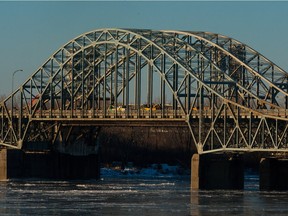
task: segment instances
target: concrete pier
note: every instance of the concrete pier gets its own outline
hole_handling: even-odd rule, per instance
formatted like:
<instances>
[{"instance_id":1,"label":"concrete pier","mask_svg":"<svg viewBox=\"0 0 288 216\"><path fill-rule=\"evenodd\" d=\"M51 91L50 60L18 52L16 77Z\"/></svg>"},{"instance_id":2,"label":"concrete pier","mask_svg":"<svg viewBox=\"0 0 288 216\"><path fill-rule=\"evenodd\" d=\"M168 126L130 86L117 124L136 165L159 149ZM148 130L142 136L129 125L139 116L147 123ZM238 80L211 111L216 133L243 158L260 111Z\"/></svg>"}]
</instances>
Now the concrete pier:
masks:
<instances>
[{"instance_id":1,"label":"concrete pier","mask_svg":"<svg viewBox=\"0 0 288 216\"><path fill-rule=\"evenodd\" d=\"M262 158L260 162L259 183L259 189L262 190L288 190L288 161L287 159L267 158Z\"/></svg>"},{"instance_id":2,"label":"concrete pier","mask_svg":"<svg viewBox=\"0 0 288 216\"><path fill-rule=\"evenodd\" d=\"M7 150L5 149L1 149L0 152L0 181L4 181L7 180Z\"/></svg>"},{"instance_id":3,"label":"concrete pier","mask_svg":"<svg viewBox=\"0 0 288 216\"><path fill-rule=\"evenodd\" d=\"M236 156L230 157L226 155L221 154L209 155L203 155L193 154L191 162L191 188L194 189L244 189L244 164L242 156Z\"/></svg>"},{"instance_id":4,"label":"concrete pier","mask_svg":"<svg viewBox=\"0 0 288 216\"><path fill-rule=\"evenodd\" d=\"M200 189L199 186L199 175L200 165L199 167L200 162L200 158L199 154L193 154L191 161L191 188L194 189Z\"/></svg>"},{"instance_id":5,"label":"concrete pier","mask_svg":"<svg viewBox=\"0 0 288 216\"><path fill-rule=\"evenodd\" d=\"M76 156L48 151L46 152L25 152L21 150L7 149L2 149L0 152L0 180L4 180L16 178L33 178L56 179L99 179L100 175L100 164L98 155Z\"/></svg>"}]
</instances>

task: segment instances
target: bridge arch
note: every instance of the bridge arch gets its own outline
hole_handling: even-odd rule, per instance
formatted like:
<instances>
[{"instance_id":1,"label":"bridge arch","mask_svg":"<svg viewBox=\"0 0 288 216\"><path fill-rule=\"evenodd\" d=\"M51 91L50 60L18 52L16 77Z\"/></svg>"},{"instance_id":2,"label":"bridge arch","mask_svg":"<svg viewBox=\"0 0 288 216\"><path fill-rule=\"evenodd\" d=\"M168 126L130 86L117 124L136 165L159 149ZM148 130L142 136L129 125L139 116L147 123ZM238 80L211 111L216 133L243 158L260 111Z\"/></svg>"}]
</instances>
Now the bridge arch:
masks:
<instances>
[{"instance_id":1,"label":"bridge arch","mask_svg":"<svg viewBox=\"0 0 288 216\"><path fill-rule=\"evenodd\" d=\"M61 131L61 124L75 122L79 125L98 124L117 121L146 122L153 124L168 122L184 122L190 129L192 139L199 153L219 151L286 151L288 139L287 137L288 77L287 73L251 48L231 38L211 33L202 32L158 31L131 29L101 29L82 34L68 42L57 51L11 95L1 103L2 123L2 132L0 144L21 149L23 142L41 139L55 140ZM19 98L17 111L11 113L11 98Z\"/></svg>"}]
</instances>

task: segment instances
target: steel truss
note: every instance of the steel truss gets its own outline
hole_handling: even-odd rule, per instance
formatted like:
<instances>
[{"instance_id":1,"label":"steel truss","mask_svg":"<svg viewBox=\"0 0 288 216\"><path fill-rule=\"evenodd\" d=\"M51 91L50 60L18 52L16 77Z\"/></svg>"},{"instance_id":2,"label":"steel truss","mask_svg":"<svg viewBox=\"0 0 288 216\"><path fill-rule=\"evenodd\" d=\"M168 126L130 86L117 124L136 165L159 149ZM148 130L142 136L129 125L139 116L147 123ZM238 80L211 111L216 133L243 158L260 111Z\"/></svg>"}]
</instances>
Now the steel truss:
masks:
<instances>
[{"instance_id":1,"label":"steel truss","mask_svg":"<svg viewBox=\"0 0 288 216\"><path fill-rule=\"evenodd\" d=\"M158 31L135 29L99 29L81 35L67 43L58 50L11 95L0 104L1 126L0 144L7 147L22 148L24 142L47 140L54 142L61 133L62 124L69 126L100 126L104 124L149 124L153 125L169 123L169 124L185 122L188 126L199 153L206 153L220 151L288 151L288 73L248 46L231 38L217 34L204 32L164 31ZM12 96L15 106L11 116Z\"/></svg>"}]
</instances>

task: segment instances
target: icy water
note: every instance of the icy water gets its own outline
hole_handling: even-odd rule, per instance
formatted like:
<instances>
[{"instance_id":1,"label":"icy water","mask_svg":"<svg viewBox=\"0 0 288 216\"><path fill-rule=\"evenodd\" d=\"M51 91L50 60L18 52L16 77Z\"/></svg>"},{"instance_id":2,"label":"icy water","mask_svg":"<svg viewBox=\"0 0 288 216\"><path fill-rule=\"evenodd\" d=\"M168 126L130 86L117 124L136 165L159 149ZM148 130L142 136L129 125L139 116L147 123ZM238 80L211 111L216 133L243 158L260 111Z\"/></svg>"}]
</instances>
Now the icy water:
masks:
<instances>
[{"instance_id":1,"label":"icy water","mask_svg":"<svg viewBox=\"0 0 288 216\"><path fill-rule=\"evenodd\" d=\"M147 215L151 216L190 215L226 215L288 215L288 192L264 192L258 190L258 178L254 175L250 175L246 176L245 187L243 191L234 190L190 191L190 180L189 176L167 175L118 175L110 174L104 171L102 179L98 181L59 181L55 182L51 181L35 180L16 180L0 183L0 216L23 215L32 216L57 215L62 216L105 215L116 215L135 216Z\"/></svg>"}]
</instances>

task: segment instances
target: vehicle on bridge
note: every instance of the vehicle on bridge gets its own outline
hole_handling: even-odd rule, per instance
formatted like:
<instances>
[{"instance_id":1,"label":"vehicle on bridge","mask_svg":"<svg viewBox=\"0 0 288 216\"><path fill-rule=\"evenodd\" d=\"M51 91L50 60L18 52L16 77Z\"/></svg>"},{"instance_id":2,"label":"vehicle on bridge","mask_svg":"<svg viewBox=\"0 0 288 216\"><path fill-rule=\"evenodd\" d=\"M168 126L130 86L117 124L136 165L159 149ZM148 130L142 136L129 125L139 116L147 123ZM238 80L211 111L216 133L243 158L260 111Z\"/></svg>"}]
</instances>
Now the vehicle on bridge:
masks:
<instances>
[{"instance_id":1,"label":"vehicle on bridge","mask_svg":"<svg viewBox=\"0 0 288 216\"><path fill-rule=\"evenodd\" d=\"M153 110L151 111L161 110L162 108L161 104L152 104L152 106L151 106L148 104L144 104L141 106L141 110L146 111L148 111Z\"/></svg>"},{"instance_id":2,"label":"vehicle on bridge","mask_svg":"<svg viewBox=\"0 0 288 216\"><path fill-rule=\"evenodd\" d=\"M108 113L115 113L116 111L119 112L125 112L126 110L126 106L124 105L120 105L116 107L114 105L110 105L108 109L107 108Z\"/></svg>"}]
</instances>

